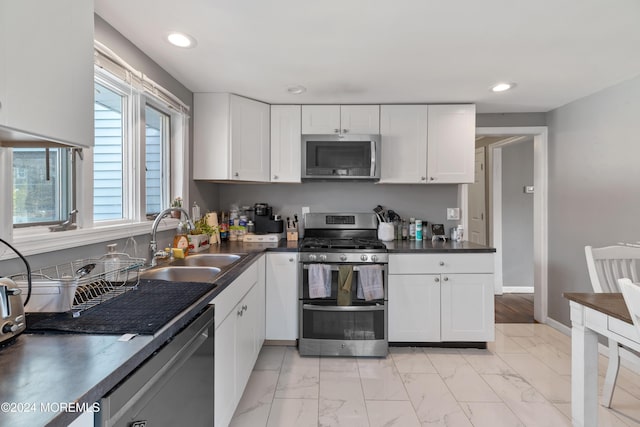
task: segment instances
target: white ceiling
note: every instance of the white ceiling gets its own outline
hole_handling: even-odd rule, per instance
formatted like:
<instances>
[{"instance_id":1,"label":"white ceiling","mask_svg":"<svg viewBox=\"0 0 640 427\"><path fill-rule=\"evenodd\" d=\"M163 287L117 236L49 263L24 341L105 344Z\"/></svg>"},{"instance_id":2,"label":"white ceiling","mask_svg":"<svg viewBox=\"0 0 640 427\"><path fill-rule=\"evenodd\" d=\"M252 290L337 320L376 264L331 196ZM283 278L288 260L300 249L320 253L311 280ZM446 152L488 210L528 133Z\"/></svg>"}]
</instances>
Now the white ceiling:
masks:
<instances>
[{"instance_id":1,"label":"white ceiling","mask_svg":"<svg viewBox=\"0 0 640 427\"><path fill-rule=\"evenodd\" d=\"M271 103L476 103L479 112L545 112L640 74L640 1L636 0L217 0L95 0L96 12L193 92L231 92ZM164 35L172 30L185 31L198 41L193 49L179 49L167 43ZM491 93L487 88L498 81L514 81L518 88L506 93ZM309 90L303 95L290 95L286 89L293 85L303 85Z\"/></svg>"}]
</instances>

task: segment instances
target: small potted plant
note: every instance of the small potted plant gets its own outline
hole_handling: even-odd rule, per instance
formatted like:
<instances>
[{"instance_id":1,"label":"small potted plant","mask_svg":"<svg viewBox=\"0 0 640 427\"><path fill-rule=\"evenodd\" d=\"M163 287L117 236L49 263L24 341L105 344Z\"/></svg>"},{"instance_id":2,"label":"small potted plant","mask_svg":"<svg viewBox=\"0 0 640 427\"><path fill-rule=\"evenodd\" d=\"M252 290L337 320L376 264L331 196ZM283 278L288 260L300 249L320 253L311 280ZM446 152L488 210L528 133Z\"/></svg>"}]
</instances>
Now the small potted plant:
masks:
<instances>
[{"instance_id":1,"label":"small potted plant","mask_svg":"<svg viewBox=\"0 0 640 427\"><path fill-rule=\"evenodd\" d=\"M179 196L172 201L171 206L172 207L182 207L182 198ZM172 211L170 215L174 218L180 219L181 217L181 212L179 211Z\"/></svg>"},{"instance_id":2,"label":"small potted plant","mask_svg":"<svg viewBox=\"0 0 640 427\"><path fill-rule=\"evenodd\" d=\"M189 245L190 251L197 252L205 250L210 247L210 240L211 236L218 231L218 226L212 226L207 223L206 216L205 216L194 222L195 228L191 231L189 237Z\"/></svg>"}]
</instances>

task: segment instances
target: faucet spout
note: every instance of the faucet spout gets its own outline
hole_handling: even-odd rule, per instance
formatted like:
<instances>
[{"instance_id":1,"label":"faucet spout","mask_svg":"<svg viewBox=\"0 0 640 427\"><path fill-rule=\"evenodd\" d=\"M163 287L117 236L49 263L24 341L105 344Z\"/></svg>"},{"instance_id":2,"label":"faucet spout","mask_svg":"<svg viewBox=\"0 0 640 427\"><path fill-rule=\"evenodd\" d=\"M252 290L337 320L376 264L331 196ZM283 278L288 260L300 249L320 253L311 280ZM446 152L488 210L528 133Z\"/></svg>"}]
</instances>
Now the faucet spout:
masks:
<instances>
[{"instance_id":1,"label":"faucet spout","mask_svg":"<svg viewBox=\"0 0 640 427\"><path fill-rule=\"evenodd\" d=\"M157 249L158 251L156 237L157 229L162 219L169 214L177 211L183 213L187 220L187 230L190 231L194 229L195 227L190 217L188 212L184 209L180 207L172 207L164 210L156 216L152 226L151 234L151 238L149 246L149 254L150 252L149 260L151 267L155 266L157 263L156 259Z\"/></svg>"}]
</instances>

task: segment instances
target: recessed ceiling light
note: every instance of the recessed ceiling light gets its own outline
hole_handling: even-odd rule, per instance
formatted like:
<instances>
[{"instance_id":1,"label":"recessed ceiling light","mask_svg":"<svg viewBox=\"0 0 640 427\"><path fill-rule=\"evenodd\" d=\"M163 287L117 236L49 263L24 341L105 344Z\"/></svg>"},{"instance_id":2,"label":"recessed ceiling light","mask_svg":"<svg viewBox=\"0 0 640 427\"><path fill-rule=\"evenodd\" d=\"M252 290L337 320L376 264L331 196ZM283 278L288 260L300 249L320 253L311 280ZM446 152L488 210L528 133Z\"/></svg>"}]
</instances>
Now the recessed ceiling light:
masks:
<instances>
[{"instance_id":1,"label":"recessed ceiling light","mask_svg":"<svg viewBox=\"0 0 640 427\"><path fill-rule=\"evenodd\" d=\"M306 92L307 89L303 86L299 85L295 85L288 88L287 91L291 94L301 94L305 92Z\"/></svg>"},{"instance_id":2,"label":"recessed ceiling light","mask_svg":"<svg viewBox=\"0 0 640 427\"><path fill-rule=\"evenodd\" d=\"M515 87L517 85L514 83L506 83L502 82L504 83L498 83L491 87L491 91L496 92L503 92L511 89Z\"/></svg>"},{"instance_id":3,"label":"recessed ceiling light","mask_svg":"<svg viewBox=\"0 0 640 427\"><path fill-rule=\"evenodd\" d=\"M196 41L193 37L181 32L172 32L167 35L167 40L173 45L179 47L186 48L190 48L196 46Z\"/></svg>"}]
</instances>

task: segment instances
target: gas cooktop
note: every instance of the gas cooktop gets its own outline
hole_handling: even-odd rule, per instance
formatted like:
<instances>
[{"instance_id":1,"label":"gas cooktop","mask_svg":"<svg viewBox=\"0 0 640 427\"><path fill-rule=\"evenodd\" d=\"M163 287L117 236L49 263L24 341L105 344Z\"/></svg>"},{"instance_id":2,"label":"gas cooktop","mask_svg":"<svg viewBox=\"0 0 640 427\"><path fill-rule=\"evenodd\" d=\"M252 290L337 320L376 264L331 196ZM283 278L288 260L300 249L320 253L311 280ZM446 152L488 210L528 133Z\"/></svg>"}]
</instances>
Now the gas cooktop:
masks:
<instances>
[{"instance_id":1,"label":"gas cooktop","mask_svg":"<svg viewBox=\"0 0 640 427\"><path fill-rule=\"evenodd\" d=\"M375 250L386 250L386 247L383 242L377 239L361 238L356 237L352 238L317 238L313 237L303 239L299 247L301 251L332 250L354 249Z\"/></svg>"}]
</instances>

